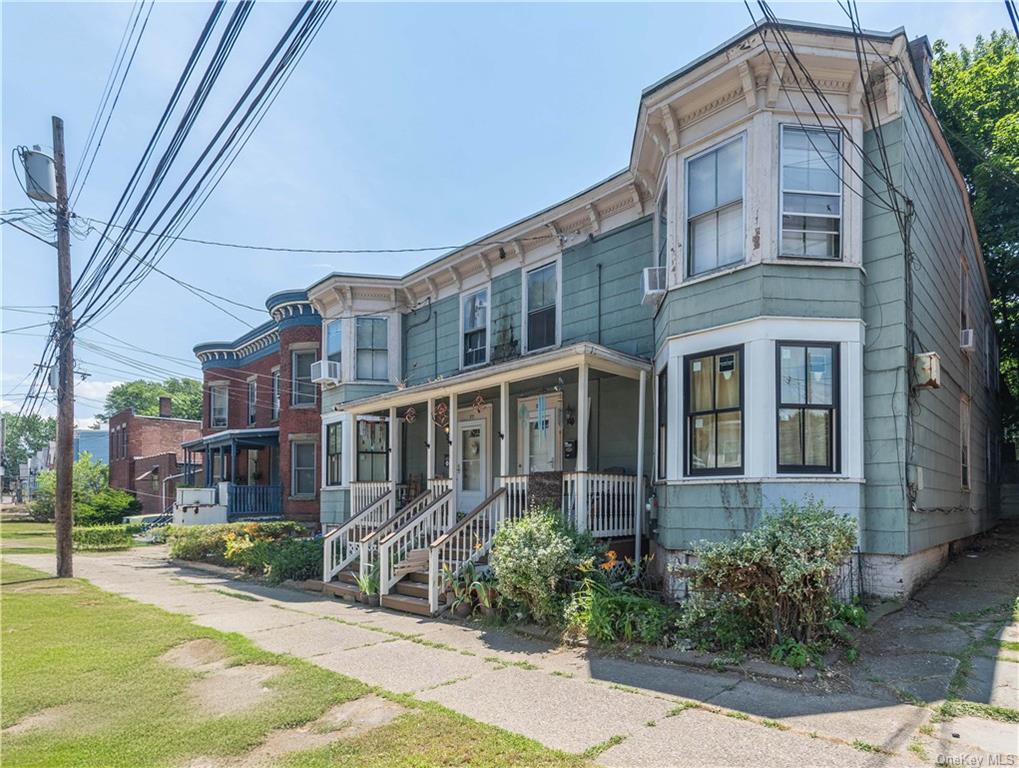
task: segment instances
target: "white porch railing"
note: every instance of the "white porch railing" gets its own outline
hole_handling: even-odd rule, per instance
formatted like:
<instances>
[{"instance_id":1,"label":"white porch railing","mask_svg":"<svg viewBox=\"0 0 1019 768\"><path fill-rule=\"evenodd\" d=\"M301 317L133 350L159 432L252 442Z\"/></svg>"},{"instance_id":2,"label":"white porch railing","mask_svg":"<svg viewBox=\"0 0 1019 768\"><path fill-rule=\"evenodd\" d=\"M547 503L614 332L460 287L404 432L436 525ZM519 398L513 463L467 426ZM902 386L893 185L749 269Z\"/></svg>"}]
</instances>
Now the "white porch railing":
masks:
<instances>
[{"instance_id":1,"label":"white porch railing","mask_svg":"<svg viewBox=\"0 0 1019 768\"><path fill-rule=\"evenodd\" d=\"M635 512L638 477L629 475L620 475L590 472L576 472L563 474L563 495L562 508L564 516L581 531L589 531L594 536L603 538L634 535Z\"/></svg>"},{"instance_id":2,"label":"white porch railing","mask_svg":"<svg viewBox=\"0 0 1019 768\"><path fill-rule=\"evenodd\" d=\"M376 502L384 495L394 490L394 484L389 481L372 481L370 482L350 482L350 490L351 512L355 516Z\"/></svg>"},{"instance_id":3,"label":"white porch railing","mask_svg":"<svg viewBox=\"0 0 1019 768\"><path fill-rule=\"evenodd\" d=\"M439 609L439 596L441 591L444 566L448 568L454 575L458 574L467 562L476 562L489 551L495 533L506 517L507 490L500 488L469 514L432 542L429 548L428 567L429 576L428 585L429 605L431 613L437 613Z\"/></svg>"},{"instance_id":4,"label":"white porch railing","mask_svg":"<svg viewBox=\"0 0 1019 768\"><path fill-rule=\"evenodd\" d=\"M515 475L513 476L500 476L496 478L498 487L506 489L506 519L513 520L523 516L528 510L528 475Z\"/></svg>"},{"instance_id":5,"label":"white porch railing","mask_svg":"<svg viewBox=\"0 0 1019 768\"><path fill-rule=\"evenodd\" d=\"M435 490L436 494L440 494L444 492L452 490L452 478L434 477L436 478L429 478L427 482L428 488Z\"/></svg>"},{"instance_id":6,"label":"white porch railing","mask_svg":"<svg viewBox=\"0 0 1019 768\"><path fill-rule=\"evenodd\" d=\"M399 528L422 511L440 495L433 490L426 490L413 499L360 541L359 550L359 571L362 576L368 575L375 564L379 541L383 538Z\"/></svg>"},{"instance_id":7,"label":"white porch railing","mask_svg":"<svg viewBox=\"0 0 1019 768\"><path fill-rule=\"evenodd\" d=\"M380 595L386 595L405 573L419 567L423 569L427 568L427 552L433 541L442 533L451 528L455 520L455 512L452 502L452 493L448 491L441 495L427 507L400 527L380 540L378 546L378 555L380 567Z\"/></svg>"},{"instance_id":8,"label":"white porch railing","mask_svg":"<svg viewBox=\"0 0 1019 768\"><path fill-rule=\"evenodd\" d=\"M365 509L341 525L329 531L323 538L323 581L328 583L342 570L354 561L359 555L361 541L393 515L394 497L393 493L386 493Z\"/></svg>"}]
</instances>

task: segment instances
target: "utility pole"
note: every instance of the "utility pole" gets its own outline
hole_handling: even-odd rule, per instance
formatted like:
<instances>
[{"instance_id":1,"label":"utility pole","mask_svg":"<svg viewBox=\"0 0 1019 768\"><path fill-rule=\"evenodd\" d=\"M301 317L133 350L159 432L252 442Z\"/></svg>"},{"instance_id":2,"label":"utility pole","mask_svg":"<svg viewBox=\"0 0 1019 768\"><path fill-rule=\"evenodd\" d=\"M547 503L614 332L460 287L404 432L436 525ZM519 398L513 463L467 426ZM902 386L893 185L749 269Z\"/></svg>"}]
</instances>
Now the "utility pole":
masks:
<instances>
[{"instance_id":1,"label":"utility pole","mask_svg":"<svg viewBox=\"0 0 1019 768\"><path fill-rule=\"evenodd\" d=\"M56 333L58 356L55 519L57 570L58 577L73 576L72 553L72 534L73 516L72 503L73 469L74 393L73 368L73 325L71 299L71 278L69 218L63 120L53 115L52 124L56 187L56 221L59 306Z\"/></svg>"}]
</instances>

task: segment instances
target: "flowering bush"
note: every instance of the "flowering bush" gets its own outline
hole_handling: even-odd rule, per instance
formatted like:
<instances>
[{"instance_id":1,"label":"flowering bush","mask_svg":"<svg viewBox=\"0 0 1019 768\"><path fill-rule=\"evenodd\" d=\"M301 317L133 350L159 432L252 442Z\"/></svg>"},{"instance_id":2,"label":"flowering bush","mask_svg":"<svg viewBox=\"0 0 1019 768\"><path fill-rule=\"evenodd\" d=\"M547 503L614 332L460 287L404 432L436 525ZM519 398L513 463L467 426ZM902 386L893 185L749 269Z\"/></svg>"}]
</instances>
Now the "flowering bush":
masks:
<instances>
[{"instance_id":1,"label":"flowering bush","mask_svg":"<svg viewBox=\"0 0 1019 768\"><path fill-rule=\"evenodd\" d=\"M696 564L679 569L689 580L695 596L685 610L684 622L688 629L710 643L740 650L747 647L771 648L789 641L808 644L824 638L835 615L837 603L833 600L832 585L836 573L856 545L856 523L810 497L801 504L782 502L780 511L765 518L758 527L730 541L701 544L695 548Z\"/></svg>"},{"instance_id":2,"label":"flowering bush","mask_svg":"<svg viewBox=\"0 0 1019 768\"><path fill-rule=\"evenodd\" d=\"M657 600L634 592L623 582L607 583L595 577L586 577L581 588L572 594L566 613L566 626L568 633L578 636L584 636L602 643L629 642L635 641L648 644L661 644L676 621L675 611Z\"/></svg>"},{"instance_id":3,"label":"flowering bush","mask_svg":"<svg viewBox=\"0 0 1019 768\"><path fill-rule=\"evenodd\" d=\"M531 513L502 527L494 537L490 559L490 565L497 579L500 593L510 600L522 604L537 622L552 624L559 624L565 600L564 583L575 571L582 557L577 551L574 539L565 528L558 514L548 509L536 509Z\"/></svg>"}]
</instances>

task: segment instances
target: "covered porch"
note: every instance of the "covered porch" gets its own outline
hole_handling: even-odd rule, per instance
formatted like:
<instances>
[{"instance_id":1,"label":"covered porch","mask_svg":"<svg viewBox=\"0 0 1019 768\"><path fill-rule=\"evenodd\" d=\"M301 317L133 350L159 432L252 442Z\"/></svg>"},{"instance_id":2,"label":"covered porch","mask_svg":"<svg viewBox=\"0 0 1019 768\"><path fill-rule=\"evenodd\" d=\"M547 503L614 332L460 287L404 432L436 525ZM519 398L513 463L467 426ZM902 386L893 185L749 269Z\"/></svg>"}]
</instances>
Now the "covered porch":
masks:
<instances>
[{"instance_id":1,"label":"covered porch","mask_svg":"<svg viewBox=\"0 0 1019 768\"><path fill-rule=\"evenodd\" d=\"M344 476L349 478L351 518L389 495L396 509L424 491L451 492L451 507L462 520L499 490L505 489L506 516L517 517L533 507L548 506L558 509L573 526L600 538L633 538L635 555L640 555L649 448L649 406L647 390L650 363L594 344L579 344L465 372L456 377L391 392L344 405L345 423L351 434L344 457Z\"/></svg>"},{"instance_id":2,"label":"covered porch","mask_svg":"<svg viewBox=\"0 0 1019 768\"><path fill-rule=\"evenodd\" d=\"M279 477L279 429L267 428L229 430L209 435L182 445L185 455L184 485L195 487L197 478L195 468L201 466L203 487L217 489L217 503L225 506L228 520L282 515L282 488Z\"/></svg>"}]
</instances>

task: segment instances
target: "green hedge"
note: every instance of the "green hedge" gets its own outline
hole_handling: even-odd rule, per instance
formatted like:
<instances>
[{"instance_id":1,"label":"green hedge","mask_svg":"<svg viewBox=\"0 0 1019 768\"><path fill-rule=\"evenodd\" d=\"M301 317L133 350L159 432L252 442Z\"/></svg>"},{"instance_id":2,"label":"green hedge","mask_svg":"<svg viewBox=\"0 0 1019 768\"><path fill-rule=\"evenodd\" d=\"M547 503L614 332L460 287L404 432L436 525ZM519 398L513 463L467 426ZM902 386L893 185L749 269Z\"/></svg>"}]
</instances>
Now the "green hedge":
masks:
<instances>
[{"instance_id":1,"label":"green hedge","mask_svg":"<svg viewBox=\"0 0 1019 768\"><path fill-rule=\"evenodd\" d=\"M102 551L121 550L130 548L133 543L132 533L135 527L125 525L99 525L95 526L74 527L72 531L72 541L75 551Z\"/></svg>"},{"instance_id":2,"label":"green hedge","mask_svg":"<svg viewBox=\"0 0 1019 768\"><path fill-rule=\"evenodd\" d=\"M216 563L222 565L231 565L227 557L228 551L241 540L262 541L273 541L307 535L307 527L292 521L270 521L186 526L167 526L166 531L166 538L169 543L171 557L184 560Z\"/></svg>"},{"instance_id":3,"label":"green hedge","mask_svg":"<svg viewBox=\"0 0 1019 768\"><path fill-rule=\"evenodd\" d=\"M323 559L323 551L321 539L282 539L273 541L263 540L246 542L236 541L226 556L227 561L257 575L264 575L271 583L279 583L286 580L304 580L321 578Z\"/></svg>"}]
</instances>

